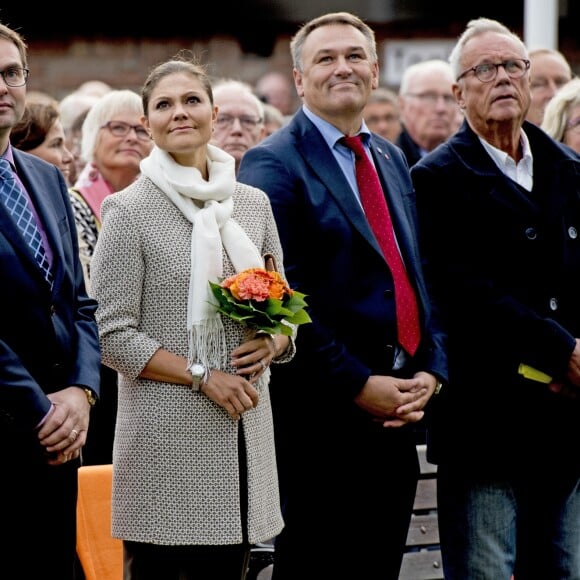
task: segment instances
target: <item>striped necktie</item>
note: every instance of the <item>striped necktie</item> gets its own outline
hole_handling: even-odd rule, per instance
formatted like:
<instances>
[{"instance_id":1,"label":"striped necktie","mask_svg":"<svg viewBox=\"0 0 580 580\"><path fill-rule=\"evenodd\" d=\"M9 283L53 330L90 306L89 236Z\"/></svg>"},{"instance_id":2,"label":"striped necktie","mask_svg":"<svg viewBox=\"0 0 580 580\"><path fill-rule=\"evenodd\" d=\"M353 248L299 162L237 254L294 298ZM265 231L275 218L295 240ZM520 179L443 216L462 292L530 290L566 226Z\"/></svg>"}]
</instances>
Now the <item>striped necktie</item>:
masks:
<instances>
[{"instance_id":1,"label":"striped necktie","mask_svg":"<svg viewBox=\"0 0 580 580\"><path fill-rule=\"evenodd\" d=\"M47 281L52 287L53 279L48 258L36 220L30 206L30 203L26 195L16 180L9 163L5 158L0 158L0 197L22 234L26 242L33 253L36 260L42 270Z\"/></svg>"},{"instance_id":2,"label":"striped necktie","mask_svg":"<svg viewBox=\"0 0 580 580\"><path fill-rule=\"evenodd\" d=\"M415 292L410 282L396 242L391 218L382 187L375 168L368 156L361 141L360 135L352 137L345 137L340 140L354 152L356 177L361 201L367 220L373 231L393 276L395 291L395 300L398 342L409 354L414 355L417 349L421 336L418 307Z\"/></svg>"}]
</instances>

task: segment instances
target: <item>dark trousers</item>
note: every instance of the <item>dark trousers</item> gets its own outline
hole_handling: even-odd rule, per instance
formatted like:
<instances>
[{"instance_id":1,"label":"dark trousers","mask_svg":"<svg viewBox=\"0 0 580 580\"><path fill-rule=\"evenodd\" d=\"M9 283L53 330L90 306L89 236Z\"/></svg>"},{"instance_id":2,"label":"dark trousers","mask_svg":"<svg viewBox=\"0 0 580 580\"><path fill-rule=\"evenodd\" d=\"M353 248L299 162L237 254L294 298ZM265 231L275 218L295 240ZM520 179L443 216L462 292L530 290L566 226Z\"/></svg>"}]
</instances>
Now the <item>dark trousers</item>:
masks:
<instances>
[{"instance_id":1,"label":"dark trousers","mask_svg":"<svg viewBox=\"0 0 580 580\"><path fill-rule=\"evenodd\" d=\"M112 455L116 420L118 393L117 378L117 372L102 364L101 373L100 394L98 403L91 410L89 429L87 435L87 441L82 451L82 465L96 465L112 463Z\"/></svg>"},{"instance_id":2,"label":"dark trousers","mask_svg":"<svg viewBox=\"0 0 580 580\"><path fill-rule=\"evenodd\" d=\"M280 444L278 458L280 473L285 527L275 541L274 563L272 580L318 580L322 578L345 578L355 580L397 580L405 546L419 472L414 433L411 429L386 430L369 424L367 428L338 421L333 429L325 429L302 439L300 431L307 432L305 423L295 417L295 429L288 427L289 438Z\"/></svg>"},{"instance_id":3,"label":"dark trousers","mask_svg":"<svg viewBox=\"0 0 580 580\"><path fill-rule=\"evenodd\" d=\"M50 466L34 460L27 464L26 459L30 460L30 452L28 458L22 457L4 462L2 481L3 499L0 509L1 543L0 578L7 580L36 580L47 578L62 580L73 580L75 576L77 476L79 461L72 461L60 466ZM7 439L7 448L14 444Z\"/></svg>"},{"instance_id":4,"label":"dark trousers","mask_svg":"<svg viewBox=\"0 0 580 580\"><path fill-rule=\"evenodd\" d=\"M123 545L124 555L124 580L244 580L249 561L249 545L211 546L162 546L124 541Z\"/></svg>"}]
</instances>

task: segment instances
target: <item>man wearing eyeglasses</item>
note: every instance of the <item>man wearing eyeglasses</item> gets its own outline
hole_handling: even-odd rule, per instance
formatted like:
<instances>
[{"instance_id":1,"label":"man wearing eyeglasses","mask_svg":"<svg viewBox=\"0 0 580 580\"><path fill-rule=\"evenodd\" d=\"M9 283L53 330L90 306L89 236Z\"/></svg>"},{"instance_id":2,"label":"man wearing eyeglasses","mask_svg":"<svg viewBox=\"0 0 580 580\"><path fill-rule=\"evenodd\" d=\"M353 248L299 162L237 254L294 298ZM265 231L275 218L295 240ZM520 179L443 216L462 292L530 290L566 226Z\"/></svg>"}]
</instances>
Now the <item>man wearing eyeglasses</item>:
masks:
<instances>
[{"instance_id":1,"label":"man wearing eyeglasses","mask_svg":"<svg viewBox=\"0 0 580 580\"><path fill-rule=\"evenodd\" d=\"M449 57L456 80L452 90L465 115L465 123L449 140L410 169L416 192L427 274L448 326L450 381L434 404L428 435L428 460L438 464L438 517L445 580L516 578L520 580L580 578L580 284L580 161L576 155L525 119L531 102L529 55L521 39L497 21L481 18L470 21Z\"/></svg>"},{"instance_id":2,"label":"man wearing eyeglasses","mask_svg":"<svg viewBox=\"0 0 580 580\"><path fill-rule=\"evenodd\" d=\"M213 87L214 105L218 106L218 115L214 127L214 133L211 143L219 147L234 157L235 161L235 169L237 174L241 159L247 150L261 141L266 135L263 104L253 92L251 86L239 81L231 79L223 79Z\"/></svg>"},{"instance_id":3,"label":"man wearing eyeglasses","mask_svg":"<svg viewBox=\"0 0 580 580\"><path fill-rule=\"evenodd\" d=\"M458 108L452 89L454 78L448 62L442 60L434 59L413 64L405 69L399 90L399 99L402 130L395 143L403 150L410 166L414 165L418 160L452 135L456 128L455 122Z\"/></svg>"},{"instance_id":4,"label":"man wearing eyeglasses","mask_svg":"<svg viewBox=\"0 0 580 580\"><path fill-rule=\"evenodd\" d=\"M91 407L98 398L100 353L95 312L98 304L86 295L78 252L77 233L64 176L58 168L37 157L10 147L10 132L24 115L28 75L26 43L17 32L0 23L0 302L2 309L0 328L0 438L4 443L2 451L2 498L0 502L1 551L0 578L53 578L73 580L76 545L77 474L80 463L80 452L86 441Z\"/></svg>"}]
</instances>

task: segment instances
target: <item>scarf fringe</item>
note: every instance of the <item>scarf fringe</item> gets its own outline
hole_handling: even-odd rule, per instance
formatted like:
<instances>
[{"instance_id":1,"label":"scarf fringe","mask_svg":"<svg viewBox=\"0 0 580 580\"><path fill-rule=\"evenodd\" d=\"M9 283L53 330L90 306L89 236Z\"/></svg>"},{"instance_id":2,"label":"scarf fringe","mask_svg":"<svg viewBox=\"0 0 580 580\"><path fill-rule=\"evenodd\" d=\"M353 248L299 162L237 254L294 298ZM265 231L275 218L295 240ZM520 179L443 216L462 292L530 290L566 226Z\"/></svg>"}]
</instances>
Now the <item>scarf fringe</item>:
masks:
<instances>
[{"instance_id":1,"label":"scarf fringe","mask_svg":"<svg viewBox=\"0 0 580 580\"><path fill-rule=\"evenodd\" d=\"M188 360L188 371L193 363L200 363L204 365L206 369L222 369L227 368L228 363L227 356L228 352L227 347L224 328L220 316L208 319L191 327L190 334Z\"/></svg>"}]
</instances>

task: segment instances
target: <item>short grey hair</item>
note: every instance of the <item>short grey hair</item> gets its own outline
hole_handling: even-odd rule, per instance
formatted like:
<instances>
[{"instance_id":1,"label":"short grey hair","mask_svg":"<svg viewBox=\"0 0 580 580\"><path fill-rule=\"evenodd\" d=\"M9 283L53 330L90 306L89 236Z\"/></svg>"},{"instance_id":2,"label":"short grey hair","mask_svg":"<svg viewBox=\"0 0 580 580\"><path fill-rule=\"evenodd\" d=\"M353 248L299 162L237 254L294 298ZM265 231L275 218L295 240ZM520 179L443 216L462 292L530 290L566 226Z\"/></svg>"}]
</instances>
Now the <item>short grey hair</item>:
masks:
<instances>
[{"instance_id":1,"label":"short grey hair","mask_svg":"<svg viewBox=\"0 0 580 580\"><path fill-rule=\"evenodd\" d=\"M539 56L550 55L558 58L567 69L570 80L573 78L573 74L571 66L565 55L559 50L546 47L536 47L534 48L530 48L528 53L530 61L533 63L534 59Z\"/></svg>"},{"instance_id":2,"label":"short grey hair","mask_svg":"<svg viewBox=\"0 0 580 580\"><path fill-rule=\"evenodd\" d=\"M449 62L456 80L462 72L462 59L464 47L468 41L478 36L488 32L494 32L510 38L517 42L523 50L526 56L528 53L525 45L521 38L500 22L496 20L480 17L482 18L473 19L468 22L464 31L460 36L449 57Z\"/></svg>"},{"instance_id":3,"label":"short grey hair","mask_svg":"<svg viewBox=\"0 0 580 580\"><path fill-rule=\"evenodd\" d=\"M75 91L66 95L60 100L59 105L60 119L66 135L70 132L75 121L79 116L86 113L101 97L94 95L85 94Z\"/></svg>"},{"instance_id":4,"label":"short grey hair","mask_svg":"<svg viewBox=\"0 0 580 580\"><path fill-rule=\"evenodd\" d=\"M368 99L367 104L372 103L388 103L394 105L397 109L399 106L398 97L397 93L393 90L387 87L378 87L371 92Z\"/></svg>"},{"instance_id":5,"label":"short grey hair","mask_svg":"<svg viewBox=\"0 0 580 580\"><path fill-rule=\"evenodd\" d=\"M100 129L117 115L121 113L133 113L141 117L143 116L143 106L140 96L134 91L127 89L121 89L119 90L113 90L98 99L92 106L88 112L82 126L81 149L81 158L86 162L92 162L98 139Z\"/></svg>"},{"instance_id":6,"label":"short grey hair","mask_svg":"<svg viewBox=\"0 0 580 580\"><path fill-rule=\"evenodd\" d=\"M406 67L403 73L399 90L399 94L403 96L409 92L409 87L415 78L434 71L440 72L442 76L449 76L451 83L449 86L449 91L451 91L451 87L455 78L453 75L453 70L449 62L441 59L430 59L412 64Z\"/></svg>"},{"instance_id":7,"label":"short grey hair","mask_svg":"<svg viewBox=\"0 0 580 580\"><path fill-rule=\"evenodd\" d=\"M336 12L325 14L311 20L303 25L294 36L290 43L290 49L293 62L293 67L300 72L303 72L302 51L306 39L312 32L318 28L335 24L348 25L352 26L360 31L364 36L367 41L371 59L373 63L378 61L375 36L373 29L371 28L357 16L347 12Z\"/></svg>"},{"instance_id":8,"label":"short grey hair","mask_svg":"<svg viewBox=\"0 0 580 580\"><path fill-rule=\"evenodd\" d=\"M255 104L258 116L263 123L264 119L264 104L255 93L252 85L240 80L228 78L218 78L213 84L214 102L217 96L219 100L219 96L222 91L232 89L240 94L246 94L254 104Z\"/></svg>"}]
</instances>

